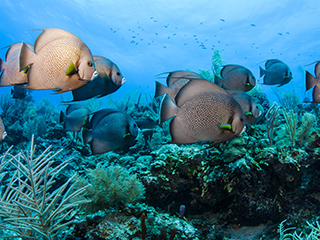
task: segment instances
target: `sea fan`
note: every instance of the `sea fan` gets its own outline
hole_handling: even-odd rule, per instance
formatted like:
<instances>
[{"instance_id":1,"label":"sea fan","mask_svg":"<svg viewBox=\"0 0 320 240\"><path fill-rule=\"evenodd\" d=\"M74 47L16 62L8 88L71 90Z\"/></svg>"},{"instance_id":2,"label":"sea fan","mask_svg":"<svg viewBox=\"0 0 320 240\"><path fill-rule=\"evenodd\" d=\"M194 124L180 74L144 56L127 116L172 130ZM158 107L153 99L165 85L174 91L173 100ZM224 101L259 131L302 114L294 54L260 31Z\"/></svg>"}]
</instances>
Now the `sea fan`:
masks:
<instances>
[{"instance_id":1,"label":"sea fan","mask_svg":"<svg viewBox=\"0 0 320 240\"><path fill-rule=\"evenodd\" d=\"M74 176L57 189L49 191L55 181L55 177L68 163L71 159L65 161L53 168L51 166L53 162L52 159L59 154L62 150L53 153L49 151L51 146L35 158L35 151L36 147L33 143L33 137L32 135L31 148L25 155L22 151L18 154L14 156L7 151L1 158L0 170L3 170L5 165L9 163L16 169L8 185L4 190L0 200L0 215L3 220L0 225L0 229L10 230L18 234L14 236L5 236L6 238L13 237L20 237L24 239L48 239L50 240L57 239L60 231L73 222L65 219L72 214L75 207L83 203L87 203L88 201L70 201L84 192L88 185L77 190L73 190L76 183L70 184L73 180Z\"/></svg>"}]
</instances>

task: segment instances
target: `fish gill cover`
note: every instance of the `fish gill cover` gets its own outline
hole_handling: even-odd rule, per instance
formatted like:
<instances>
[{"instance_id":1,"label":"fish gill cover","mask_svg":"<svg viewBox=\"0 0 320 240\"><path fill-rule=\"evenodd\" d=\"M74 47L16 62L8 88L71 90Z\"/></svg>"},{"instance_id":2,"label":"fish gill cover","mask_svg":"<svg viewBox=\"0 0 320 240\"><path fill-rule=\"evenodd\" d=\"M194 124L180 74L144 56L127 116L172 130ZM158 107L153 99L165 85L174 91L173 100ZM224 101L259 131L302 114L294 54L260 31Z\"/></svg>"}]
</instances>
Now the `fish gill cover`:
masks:
<instances>
[{"instance_id":1,"label":"fish gill cover","mask_svg":"<svg viewBox=\"0 0 320 240\"><path fill-rule=\"evenodd\" d=\"M311 238L319 235L319 165L320 130L319 125L319 69L318 14L320 7L319 1L252 1L104 1L14 1L2 0L1 4L0 45L0 141L1 147L0 236L20 236L24 238L61 239L135 239L284 239ZM47 203L51 207L65 206L73 211L57 218L42 213ZM23 175L34 153L36 161L46 161L40 166L29 166L39 177L33 181L29 175ZM88 184L87 192L72 202L72 192ZM44 160L50 145L55 153L55 159ZM29 190L29 184L36 184L42 196ZM67 189L62 198L54 197L58 189ZM41 220L48 219L49 232ZM95 215L88 215L88 205ZM43 207L37 211L37 203L41 203ZM34 139L28 153L30 139Z\"/></svg>"}]
</instances>

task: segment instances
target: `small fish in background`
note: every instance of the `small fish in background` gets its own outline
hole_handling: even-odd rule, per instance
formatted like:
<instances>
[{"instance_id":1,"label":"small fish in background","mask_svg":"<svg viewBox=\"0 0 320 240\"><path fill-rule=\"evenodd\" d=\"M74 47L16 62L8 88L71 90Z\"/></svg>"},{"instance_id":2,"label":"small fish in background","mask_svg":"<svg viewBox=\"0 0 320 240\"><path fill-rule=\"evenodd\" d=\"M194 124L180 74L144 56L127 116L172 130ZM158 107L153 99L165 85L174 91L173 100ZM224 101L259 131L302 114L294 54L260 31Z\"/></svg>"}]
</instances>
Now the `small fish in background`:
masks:
<instances>
[{"instance_id":1,"label":"small fish in background","mask_svg":"<svg viewBox=\"0 0 320 240\"><path fill-rule=\"evenodd\" d=\"M19 87L20 86L15 85L11 90L11 97L15 99L24 99L28 96L29 92L28 93L27 89ZM30 96L31 98L33 97L31 96Z\"/></svg>"},{"instance_id":2,"label":"small fish in background","mask_svg":"<svg viewBox=\"0 0 320 240\"><path fill-rule=\"evenodd\" d=\"M244 124L247 125L254 123L257 119L261 116L262 112L258 106L256 102L253 97L252 97L248 94L242 91L234 89L226 89L226 90L240 105L244 114Z\"/></svg>"},{"instance_id":3,"label":"small fish in background","mask_svg":"<svg viewBox=\"0 0 320 240\"><path fill-rule=\"evenodd\" d=\"M7 136L7 132L5 131L5 127L3 123L1 116L0 118L0 141L1 143L6 136Z\"/></svg>"},{"instance_id":4,"label":"small fish in background","mask_svg":"<svg viewBox=\"0 0 320 240\"><path fill-rule=\"evenodd\" d=\"M266 61L265 66L266 69L262 69L259 65L260 71L260 77L264 76L263 80L263 84L268 85L278 85L278 87L282 86L290 82L293 77L290 69L289 66L280 60L276 59L271 59Z\"/></svg>"},{"instance_id":5,"label":"small fish in background","mask_svg":"<svg viewBox=\"0 0 320 240\"><path fill-rule=\"evenodd\" d=\"M201 94L190 96L189 100L180 106L175 105L173 101L166 94L163 99L160 108L160 121L161 123L170 119L173 118L170 123L170 134L172 139L170 143L180 144L193 143L204 141L212 141L216 144L229 140L237 136L245 130L245 127L243 123L243 113L239 104L232 96L227 93L215 92L205 92Z\"/></svg>"},{"instance_id":6,"label":"small fish in background","mask_svg":"<svg viewBox=\"0 0 320 240\"><path fill-rule=\"evenodd\" d=\"M27 74L29 67L27 67L20 72L18 64L19 64L19 52L21 45L21 43L18 43L10 45L6 53L5 60L4 62L0 57L0 72L2 72L0 76L0 86L8 86L18 84L26 84L28 83ZM33 51L33 47L31 45L27 44L25 45L32 51Z\"/></svg>"},{"instance_id":7,"label":"small fish in background","mask_svg":"<svg viewBox=\"0 0 320 240\"><path fill-rule=\"evenodd\" d=\"M139 129L137 124L130 115L116 109L103 109L94 113L90 121L90 125L91 129L83 128L82 133L83 140L84 144L90 143L91 150L93 155L100 154L113 150L120 149L132 143L133 143L139 132Z\"/></svg>"},{"instance_id":8,"label":"small fish in background","mask_svg":"<svg viewBox=\"0 0 320 240\"><path fill-rule=\"evenodd\" d=\"M73 140L76 141L78 133L81 131L82 127L83 127L87 124L89 119L90 111L87 107L77 104L73 104L68 106L65 113L61 110L60 117L60 121L63 125L63 129L66 131L73 131Z\"/></svg>"},{"instance_id":9,"label":"small fish in background","mask_svg":"<svg viewBox=\"0 0 320 240\"><path fill-rule=\"evenodd\" d=\"M37 90L48 89L57 89L56 93L61 93L79 88L86 84L98 76L92 55L89 49L79 38L72 34L61 29L51 28L46 29L40 29L43 31L36 40L34 46L34 52L24 43L21 44L19 55L19 72L29 67L28 74L28 83L25 88Z\"/></svg>"},{"instance_id":10,"label":"small fish in background","mask_svg":"<svg viewBox=\"0 0 320 240\"><path fill-rule=\"evenodd\" d=\"M312 97L313 98L312 102L315 103L320 103L320 60L315 66L315 77L310 73L307 70L306 73L306 91L307 91L313 87L314 86L315 86L313 90Z\"/></svg>"},{"instance_id":11,"label":"small fish in background","mask_svg":"<svg viewBox=\"0 0 320 240\"><path fill-rule=\"evenodd\" d=\"M256 79L250 70L242 66L238 65L225 65L221 70L220 72L221 78L215 75L214 83L225 89L237 89L246 92L251 90L256 84Z\"/></svg>"},{"instance_id":12,"label":"small fish in background","mask_svg":"<svg viewBox=\"0 0 320 240\"><path fill-rule=\"evenodd\" d=\"M139 129L140 129L144 139L145 145L145 146L149 146L149 142L151 141L153 135L156 131L157 126L162 127L162 125L158 123L160 122L152 119L135 119L135 121L137 124Z\"/></svg>"},{"instance_id":13,"label":"small fish in background","mask_svg":"<svg viewBox=\"0 0 320 240\"><path fill-rule=\"evenodd\" d=\"M98 72L98 77L91 81L87 84L79 88L72 91L73 99L72 101L77 101L86 100L95 97L99 98L107 95L112 93L116 91L124 84L126 80L122 75L118 67L115 63L110 60L106 58L97 56L93 56L97 72Z\"/></svg>"}]
</instances>

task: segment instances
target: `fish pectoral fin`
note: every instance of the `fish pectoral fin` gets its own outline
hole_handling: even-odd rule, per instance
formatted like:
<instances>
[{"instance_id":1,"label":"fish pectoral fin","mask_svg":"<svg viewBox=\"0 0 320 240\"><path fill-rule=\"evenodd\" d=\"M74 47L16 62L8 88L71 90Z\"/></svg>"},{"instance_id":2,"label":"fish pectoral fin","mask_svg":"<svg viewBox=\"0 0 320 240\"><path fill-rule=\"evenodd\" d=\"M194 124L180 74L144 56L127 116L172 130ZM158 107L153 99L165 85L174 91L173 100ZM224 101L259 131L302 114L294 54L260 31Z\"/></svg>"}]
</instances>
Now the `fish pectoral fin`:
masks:
<instances>
[{"instance_id":1,"label":"fish pectoral fin","mask_svg":"<svg viewBox=\"0 0 320 240\"><path fill-rule=\"evenodd\" d=\"M222 130L232 130L232 126L229 124L222 124L218 126L220 127L219 128Z\"/></svg>"},{"instance_id":2,"label":"fish pectoral fin","mask_svg":"<svg viewBox=\"0 0 320 240\"><path fill-rule=\"evenodd\" d=\"M251 111L247 112L246 111L245 116L252 116L253 115Z\"/></svg>"},{"instance_id":3,"label":"fish pectoral fin","mask_svg":"<svg viewBox=\"0 0 320 240\"><path fill-rule=\"evenodd\" d=\"M245 86L250 86L250 83L244 83Z\"/></svg>"},{"instance_id":4,"label":"fish pectoral fin","mask_svg":"<svg viewBox=\"0 0 320 240\"><path fill-rule=\"evenodd\" d=\"M27 73L30 68L30 66L28 66L22 70L24 73Z\"/></svg>"},{"instance_id":5,"label":"fish pectoral fin","mask_svg":"<svg viewBox=\"0 0 320 240\"><path fill-rule=\"evenodd\" d=\"M72 61L67 68L66 70L66 74L68 75L72 75L78 72L77 71L77 70L75 65Z\"/></svg>"},{"instance_id":6,"label":"fish pectoral fin","mask_svg":"<svg viewBox=\"0 0 320 240\"><path fill-rule=\"evenodd\" d=\"M131 134L132 133L128 133L123 136L124 138L130 136Z\"/></svg>"}]
</instances>

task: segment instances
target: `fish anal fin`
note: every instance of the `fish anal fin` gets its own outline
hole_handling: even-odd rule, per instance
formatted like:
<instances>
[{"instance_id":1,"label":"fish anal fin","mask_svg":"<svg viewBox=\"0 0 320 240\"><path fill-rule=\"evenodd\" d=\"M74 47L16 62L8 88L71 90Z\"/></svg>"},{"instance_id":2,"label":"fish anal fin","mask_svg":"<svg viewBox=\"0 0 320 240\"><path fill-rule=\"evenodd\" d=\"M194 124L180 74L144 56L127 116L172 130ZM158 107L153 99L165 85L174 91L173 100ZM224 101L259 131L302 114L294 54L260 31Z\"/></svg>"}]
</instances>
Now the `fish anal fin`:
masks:
<instances>
[{"instance_id":1,"label":"fish anal fin","mask_svg":"<svg viewBox=\"0 0 320 240\"><path fill-rule=\"evenodd\" d=\"M176 144L180 144L195 143L200 141L200 140L191 135L189 131L183 127L186 125L181 121L184 121L180 118L178 117L174 117L170 123L170 128L171 142L169 143Z\"/></svg>"}]
</instances>

